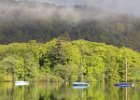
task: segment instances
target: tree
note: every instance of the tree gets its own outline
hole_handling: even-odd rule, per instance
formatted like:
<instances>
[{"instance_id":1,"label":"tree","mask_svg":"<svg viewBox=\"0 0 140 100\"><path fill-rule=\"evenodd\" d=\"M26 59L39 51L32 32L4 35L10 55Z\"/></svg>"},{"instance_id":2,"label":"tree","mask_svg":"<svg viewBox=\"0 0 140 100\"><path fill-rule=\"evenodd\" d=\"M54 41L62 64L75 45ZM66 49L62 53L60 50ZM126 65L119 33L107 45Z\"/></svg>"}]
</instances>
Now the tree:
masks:
<instances>
[{"instance_id":1,"label":"tree","mask_svg":"<svg viewBox=\"0 0 140 100\"><path fill-rule=\"evenodd\" d=\"M72 80L71 79L73 68L71 65L62 65L58 64L53 70L54 74L58 76L59 76L67 82Z\"/></svg>"},{"instance_id":2,"label":"tree","mask_svg":"<svg viewBox=\"0 0 140 100\"><path fill-rule=\"evenodd\" d=\"M54 67L58 64L66 65L69 61L69 59L66 54L66 49L67 43L64 39L63 41L63 37L61 38L60 36L57 40L54 48L50 54L49 57L50 58L52 63L51 66Z\"/></svg>"}]
</instances>

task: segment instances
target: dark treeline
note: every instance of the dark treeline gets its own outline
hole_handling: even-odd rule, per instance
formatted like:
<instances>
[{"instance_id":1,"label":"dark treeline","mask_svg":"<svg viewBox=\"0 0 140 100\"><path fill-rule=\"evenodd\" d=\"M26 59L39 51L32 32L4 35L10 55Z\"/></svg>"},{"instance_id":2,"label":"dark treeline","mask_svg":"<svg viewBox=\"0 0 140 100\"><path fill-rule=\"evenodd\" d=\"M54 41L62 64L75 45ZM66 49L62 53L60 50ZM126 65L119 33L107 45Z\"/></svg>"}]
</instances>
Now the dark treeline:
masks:
<instances>
[{"instance_id":1,"label":"dark treeline","mask_svg":"<svg viewBox=\"0 0 140 100\"><path fill-rule=\"evenodd\" d=\"M38 43L35 41L31 41L27 43L14 43L7 45L0 45L0 80L3 81L23 80L38 81L76 81L81 80L81 74L85 75L84 76L84 81L90 81L95 82L99 81L106 82L114 82L125 81L125 61L127 58L128 64L128 80L131 81L139 81L140 79L139 73L140 69L140 54L137 52L130 49L124 48L119 48L109 45L105 45L104 43L100 43L90 42L82 40L74 41L70 41L70 37L66 34L63 36L46 43ZM67 35L67 38L64 37Z\"/></svg>"},{"instance_id":2,"label":"dark treeline","mask_svg":"<svg viewBox=\"0 0 140 100\"><path fill-rule=\"evenodd\" d=\"M81 39L98 42L104 42L108 44L112 44L118 46L124 46L132 48L136 50L140 51L140 18L135 18L137 17L124 15L110 13L101 11L101 10L93 8L93 7L82 6L78 6L78 5L71 8L59 7L54 5L50 6L34 6L22 4L21 6L20 3L15 5L13 4L9 5L11 4L4 5L0 4L1 9L0 12L0 43L3 44L11 43L16 42L27 42L31 40L36 40L39 42L46 42L61 35L63 33L67 31L72 39L72 40Z\"/></svg>"}]
</instances>

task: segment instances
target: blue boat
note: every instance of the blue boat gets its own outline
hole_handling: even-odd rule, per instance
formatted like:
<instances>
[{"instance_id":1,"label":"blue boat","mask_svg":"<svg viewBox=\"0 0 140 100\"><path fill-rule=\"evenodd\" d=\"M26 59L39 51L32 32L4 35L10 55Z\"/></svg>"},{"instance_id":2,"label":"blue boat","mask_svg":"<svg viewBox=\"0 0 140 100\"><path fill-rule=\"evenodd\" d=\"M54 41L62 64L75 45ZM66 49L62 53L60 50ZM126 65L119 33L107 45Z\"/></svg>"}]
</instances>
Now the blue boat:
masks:
<instances>
[{"instance_id":1,"label":"blue boat","mask_svg":"<svg viewBox=\"0 0 140 100\"><path fill-rule=\"evenodd\" d=\"M134 83L127 82L127 69L128 71L127 64L128 66L127 62L127 58L126 61L126 81L124 82L114 84L115 86L122 87L134 87Z\"/></svg>"},{"instance_id":2,"label":"blue boat","mask_svg":"<svg viewBox=\"0 0 140 100\"><path fill-rule=\"evenodd\" d=\"M125 83L118 83L114 84L115 86L122 87L134 87L134 83L129 83L123 82Z\"/></svg>"}]
</instances>

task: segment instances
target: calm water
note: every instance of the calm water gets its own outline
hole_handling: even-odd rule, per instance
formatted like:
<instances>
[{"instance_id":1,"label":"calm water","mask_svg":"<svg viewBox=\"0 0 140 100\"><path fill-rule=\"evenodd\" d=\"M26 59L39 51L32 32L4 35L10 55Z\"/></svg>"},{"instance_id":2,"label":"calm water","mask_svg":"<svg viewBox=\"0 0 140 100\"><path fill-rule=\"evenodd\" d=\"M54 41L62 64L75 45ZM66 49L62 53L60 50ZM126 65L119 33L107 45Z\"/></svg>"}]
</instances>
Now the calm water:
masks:
<instances>
[{"instance_id":1,"label":"calm water","mask_svg":"<svg viewBox=\"0 0 140 100\"><path fill-rule=\"evenodd\" d=\"M90 84L90 86L86 89L73 89L71 85L66 85L59 83L32 83L28 86L13 86L12 83L0 83L0 100L140 100L140 89L137 85L137 87L130 88L130 87L126 89L127 88L120 88L112 86L103 86L102 84L98 85ZM127 99L126 96L126 92L127 94Z\"/></svg>"}]
</instances>

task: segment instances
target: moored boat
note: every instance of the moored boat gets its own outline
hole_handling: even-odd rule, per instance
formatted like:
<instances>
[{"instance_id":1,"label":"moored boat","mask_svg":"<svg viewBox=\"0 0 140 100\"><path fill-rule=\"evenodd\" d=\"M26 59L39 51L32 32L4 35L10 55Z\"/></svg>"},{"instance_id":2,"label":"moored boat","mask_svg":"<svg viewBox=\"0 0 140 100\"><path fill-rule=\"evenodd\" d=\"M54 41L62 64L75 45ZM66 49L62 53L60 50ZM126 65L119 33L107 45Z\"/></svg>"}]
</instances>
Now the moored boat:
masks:
<instances>
[{"instance_id":1,"label":"moored boat","mask_svg":"<svg viewBox=\"0 0 140 100\"><path fill-rule=\"evenodd\" d=\"M89 84L88 86L88 83L82 82L75 82L72 84L74 89L83 89L88 88Z\"/></svg>"},{"instance_id":2,"label":"moored boat","mask_svg":"<svg viewBox=\"0 0 140 100\"><path fill-rule=\"evenodd\" d=\"M120 83L114 84L115 86L124 87L134 87L134 83L129 83L123 82L125 83Z\"/></svg>"},{"instance_id":3,"label":"moored boat","mask_svg":"<svg viewBox=\"0 0 140 100\"><path fill-rule=\"evenodd\" d=\"M18 86L29 85L29 82L27 81L15 81L15 85Z\"/></svg>"},{"instance_id":4,"label":"moored boat","mask_svg":"<svg viewBox=\"0 0 140 100\"><path fill-rule=\"evenodd\" d=\"M75 82L74 81L73 86L88 86L88 83L82 82Z\"/></svg>"},{"instance_id":5,"label":"moored boat","mask_svg":"<svg viewBox=\"0 0 140 100\"><path fill-rule=\"evenodd\" d=\"M127 78L128 74L127 76L128 73L127 72L128 68L127 67L128 67L127 60L126 58L126 72L125 75L126 73L126 78L125 82L113 84L116 86L121 87L134 87L134 83L132 83L128 82Z\"/></svg>"}]
</instances>

